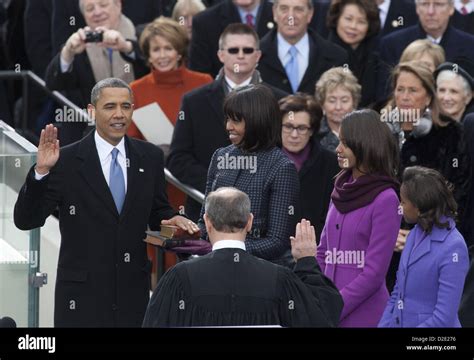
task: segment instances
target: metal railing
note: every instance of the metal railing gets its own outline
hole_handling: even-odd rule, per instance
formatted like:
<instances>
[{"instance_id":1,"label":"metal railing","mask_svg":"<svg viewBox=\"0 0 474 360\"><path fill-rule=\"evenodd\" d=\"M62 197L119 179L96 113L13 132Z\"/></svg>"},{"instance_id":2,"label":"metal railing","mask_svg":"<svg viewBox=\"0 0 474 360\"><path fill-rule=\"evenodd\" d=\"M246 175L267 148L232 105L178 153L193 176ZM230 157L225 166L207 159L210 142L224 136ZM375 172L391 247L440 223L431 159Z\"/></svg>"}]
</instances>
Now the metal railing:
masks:
<instances>
[{"instance_id":1,"label":"metal railing","mask_svg":"<svg viewBox=\"0 0 474 360\"><path fill-rule=\"evenodd\" d=\"M33 72L29 70L25 71L10 71L0 71L0 79L11 80L21 80L22 82L23 103L21 129L24 132L28 130L28 113L29 91L29 82L37 86L48 96L64 106L71 108L81 120L90 124L96 123L89 117L88 113L73 103L58 91L51 90L47 88L45 81L38 76ZM164 170L166 182L170 183L195 200L202 204L204 201L204 194L190 186L184 184L177 179L166 167Z\"/></svg>"}]
</instances>

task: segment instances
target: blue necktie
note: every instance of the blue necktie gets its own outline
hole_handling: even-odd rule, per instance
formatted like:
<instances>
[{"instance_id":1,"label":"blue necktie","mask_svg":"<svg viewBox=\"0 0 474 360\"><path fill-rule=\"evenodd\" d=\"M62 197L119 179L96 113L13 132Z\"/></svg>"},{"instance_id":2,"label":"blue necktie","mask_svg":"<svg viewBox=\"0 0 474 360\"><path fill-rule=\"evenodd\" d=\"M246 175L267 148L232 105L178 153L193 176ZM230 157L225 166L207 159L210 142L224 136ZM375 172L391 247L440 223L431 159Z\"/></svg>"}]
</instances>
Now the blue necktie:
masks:
<instances>
[{"instance_id":1,"label":"blue necktie","mask_svg":"<svg viewBox=\"0 0 474 360\"><path fill-rule=\"evenodd\" d=\"M297 57L297 50L295 46L291 46L288 52L291 56L290 60L289 60L285 66L285 70L290 83L294 94L297 91L298 87L298 83L299 75Z\"/></svg>"},{"instance_id":2,"label":"blue necktie","mask_svg":"<svg viewBox=\"0 0 474 360\"><path fill-rule=\"evenodd\" d=\"M117 158L119 152L117 148L114 148L111 153L112 155L112 159L110 167L109 186L115 203L119 214L120 214L122 209L125 198L125 182L123 172Z\"/></svg>"},{"instance_id":3,"label":"blue necktie","mask_svg":"<svg viewBox=\"0 0 474 360\"><path fill-rule=\"evenodd\" d=\"M111 48L107 48L109 63L112 64L113 60L113 50Z\"/></svg>"}]
</instances>

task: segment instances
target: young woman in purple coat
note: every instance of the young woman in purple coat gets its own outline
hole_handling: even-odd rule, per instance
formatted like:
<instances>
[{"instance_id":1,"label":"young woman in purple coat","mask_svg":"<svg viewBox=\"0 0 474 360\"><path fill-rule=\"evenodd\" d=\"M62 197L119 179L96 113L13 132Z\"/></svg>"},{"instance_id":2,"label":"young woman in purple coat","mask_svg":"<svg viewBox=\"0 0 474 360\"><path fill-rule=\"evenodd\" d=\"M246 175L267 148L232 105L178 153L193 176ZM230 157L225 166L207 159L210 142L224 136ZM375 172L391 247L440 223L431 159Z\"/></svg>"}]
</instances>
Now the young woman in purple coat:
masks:
<instances>
[{"instance_id":1,"label":"young woman in purple coat","mask_svg":"<svg viewBox=\"0 0 474 360\"><path fill-rule=\"evenodd\" d=\"M401 201L405 222L417 224L410 232L400 260L395 286L378 327L461 327L458 316L458 310L469 265L468 251L464 238L456 228L455 221L457 206L453 196L451 186L447 185L444 177L438 171L422 167L417 166L406 168L403 174L403 182L401 188Z\"/></svg>"},{"instance_id":2,"label":"young woman in purple coat","mask_svg":"<svg viewBox=\"0 0 474 360\"><path fill-rule=\"evenodd\" d=\"M317 260L325 275L333 281L343 297L344 305L340 321L340 327L376 327L382 315L389 296L385 281L385 277L391 258L401 221L401 214L397 192L399 187L396 177L399 156L396 142L387 125L380 120L380 116L373 109L350 112L343 120L340 133L340 142L336 150L339 165L342 171L337 175L328 213L317 253Z\"/></svg>"}]
</instances>

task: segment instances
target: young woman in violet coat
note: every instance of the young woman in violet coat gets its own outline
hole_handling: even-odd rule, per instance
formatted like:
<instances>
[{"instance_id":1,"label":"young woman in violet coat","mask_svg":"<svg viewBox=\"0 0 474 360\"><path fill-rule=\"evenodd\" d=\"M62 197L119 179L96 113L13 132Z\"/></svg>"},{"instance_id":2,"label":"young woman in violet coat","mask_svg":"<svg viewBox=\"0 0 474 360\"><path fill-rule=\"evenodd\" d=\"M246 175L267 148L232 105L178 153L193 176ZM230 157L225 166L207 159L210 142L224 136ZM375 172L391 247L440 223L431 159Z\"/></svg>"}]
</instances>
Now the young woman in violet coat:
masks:
<instances>
[{"instance_id":1,"label":"young woman in violet coat","mask_svg":"<svg viewBox=\"0 0 474 360\"><path fill-rule=\"evenodd\" d=\"M325 275L333 281L343 297L344 305L340 321L340 327L376 327L382 315L389 295L385 282L385 277L391 258L401 221L397 191L396 171L398 167L398 150L394 139L387 125L380 120L380 116L374 110L363 110L350 113L344 118L341 128L339 145L336 149L339 165L342 170L337 176L325 225L322 233L317 255L317 259Z\"/></svg>"},{"instance_id":2,"label":"young woman in violet coat","mask_svg":"<svg viewBox=\"0 0 474 360\"><path fill-rule=\"evenodd\" d=\"M457 208L452 192L445 179L438 171L420 166L406 168L403 175L403 181L400 193L404 219L409 223L417 223L409 233L405 248L402 253L397 274L397 281L378 327L461 327L458 314L464 284L469 265L469 256L464 238L456 228L455 219Z\"/></svg>"}]
</instances>

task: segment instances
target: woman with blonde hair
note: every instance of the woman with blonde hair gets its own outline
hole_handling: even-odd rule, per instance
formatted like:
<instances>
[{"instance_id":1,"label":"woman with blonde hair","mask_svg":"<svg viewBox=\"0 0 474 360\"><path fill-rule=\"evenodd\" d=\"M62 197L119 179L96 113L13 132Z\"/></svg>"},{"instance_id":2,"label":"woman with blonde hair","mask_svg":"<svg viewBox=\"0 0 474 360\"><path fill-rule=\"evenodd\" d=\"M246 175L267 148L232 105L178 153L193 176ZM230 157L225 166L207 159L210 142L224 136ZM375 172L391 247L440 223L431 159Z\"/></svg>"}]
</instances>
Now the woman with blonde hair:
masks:
<instances>
[{"instance_id":1,"label":"woman with blonde hair","mask_svg":"<svg viewBox=\"0 0 474 360\"><path fill-rule=\"evenodd\" d=\"M193 17L207 8L205 6L201 0L178 0L175 5L172 13L171 18L177 22L181 25L185 27L187 34L189 40L191 41L192 37L192 21Z\"/></svg>"},{"instance_id":2,"label":"woman with blonde hair","mask_svg":"<svg viewBox=\"0 0 474 360\"><path fill-rule=\"evenodd\" d=\"M420 61L426 65L433 73L439 65L445 62L445 52L443 48L439 45L435 44L430 41L426 39L418 39L409 44L405 49L402 54L399 63L411 61Z\"/></svg>"},{"instance_id":3,"label":"woman with blonde hair","mask_svg":"<svg viewBox=\"0 0 474 360\"><path fill-rule=\"evenodd\" d=\"M336 67L325 71L316 84L315 96L323 111L324 116L322 120L318 136L322 147L334 152L339 143L339 133L343 117L350 112L357 108L361 97L361 87L357 79L349 69L341 67Z\"/></svg>"}]
</instances>

